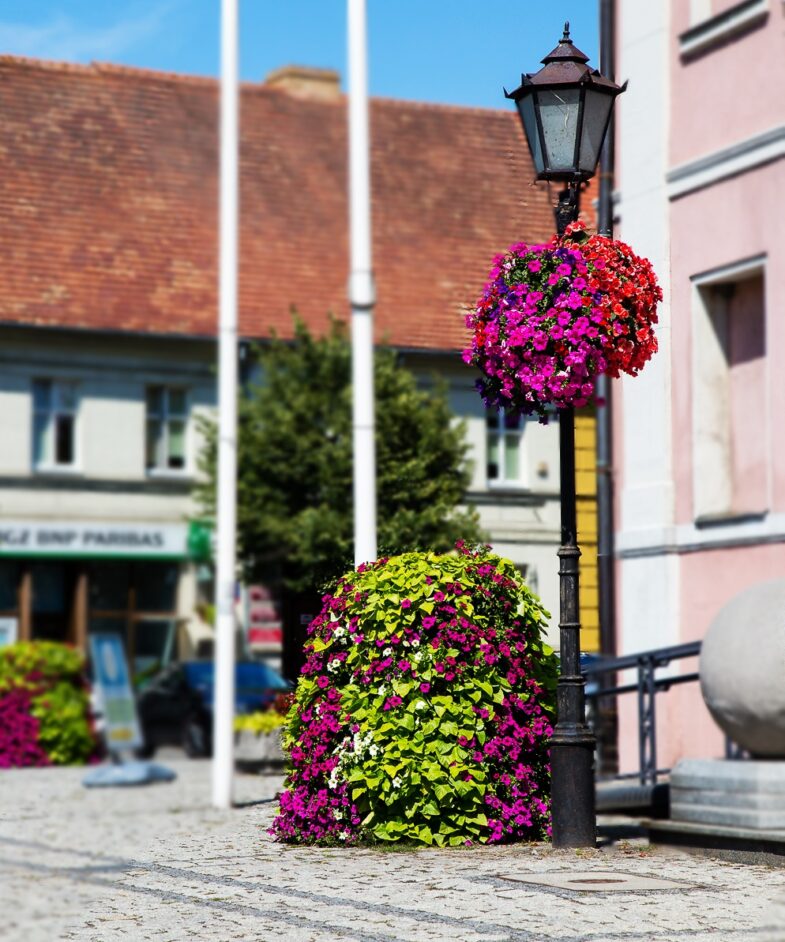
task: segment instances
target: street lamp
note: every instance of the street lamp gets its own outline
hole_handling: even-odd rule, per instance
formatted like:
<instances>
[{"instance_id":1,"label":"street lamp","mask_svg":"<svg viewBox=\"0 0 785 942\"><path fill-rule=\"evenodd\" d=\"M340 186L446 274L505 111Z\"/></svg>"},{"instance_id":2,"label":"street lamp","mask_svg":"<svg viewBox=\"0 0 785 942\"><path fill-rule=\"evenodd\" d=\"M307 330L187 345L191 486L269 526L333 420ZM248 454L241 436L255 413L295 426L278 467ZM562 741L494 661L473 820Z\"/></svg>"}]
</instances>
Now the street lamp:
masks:
<instances>
[{"instance_id":1,"label":"street lamp","mask_svg":"<svg viewBox=\"0 0 785 942\"><path fill-rule=\"evenodd\" d=\"M580 669L579 573L576 516L574 407L560 409L560 486L561 496L560 597L560 673L557 690L557 722L551 743L553 842L556 847L593 847L596 841L594 778L595 738L585 722L585 682ZM505 95L516 102L538 178L566 183L555 212L559 235L578 217L579 185L594 175L616 96L625 90L587 66L588 58L571 43L568 22L558 46L542 60L543 68L533 75L523 74L520 87Z\"/></svg>"}]
</instances>

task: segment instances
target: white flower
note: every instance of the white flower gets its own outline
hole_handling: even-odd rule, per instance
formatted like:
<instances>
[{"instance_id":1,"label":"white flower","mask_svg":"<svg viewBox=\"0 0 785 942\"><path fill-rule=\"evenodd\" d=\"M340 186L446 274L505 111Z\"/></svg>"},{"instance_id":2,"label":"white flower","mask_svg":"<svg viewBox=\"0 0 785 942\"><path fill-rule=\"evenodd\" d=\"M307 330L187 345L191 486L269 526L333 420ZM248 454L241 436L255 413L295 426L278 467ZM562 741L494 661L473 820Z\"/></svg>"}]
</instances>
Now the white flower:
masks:
<instances>
[{"instance_id":1,"label":"white flower","mask_svg":"<svg viewBox=\"0 0 785 942\"><path fill-rule=\"evenodd\" d=\"M382 652L384 657L388 657L392 656L393 652L393 651L391 647L387 647Z\"/></svg>"},{"instance_id":2,"label":"white flower","mask_svg":"<svg viewBox=\"0 0 785 942\"><path fill-rule=\"evenodd\" d=\"M427 704L422 700L418 700L415 705L415 710L420 711L427 709Z\"/></svg>"},{"instance_id":3,"label":"white flower","mask_svg":"<svg viewBox=\"0 0 785 942\"><path fill-rule=\"evenodd\" d=\"M380 749L376 744L372 744L369 749L369 754L375 758L379 753Z\"/></svg>"},{"instance_id":4,"label":"white flower","mask_svg":"<svg viewBox=\"0 0 785 942\"><path fill-rule=\"evenodd\" d=\"M396 776L392 780L392 786L397 789L401 786L401 782L400 778Z\"/></svg>"},{"instance_id":5,"label":"white flower","mask_svg":"<svg viewBox=\"0 0 785 942\"><path fill-rule=\"evenodd\" d=\"M377 690L377 695L382 696L384 696L386 692L386 688L384 685L380 685L378 689Z\"/></svg>"}]
</instances>

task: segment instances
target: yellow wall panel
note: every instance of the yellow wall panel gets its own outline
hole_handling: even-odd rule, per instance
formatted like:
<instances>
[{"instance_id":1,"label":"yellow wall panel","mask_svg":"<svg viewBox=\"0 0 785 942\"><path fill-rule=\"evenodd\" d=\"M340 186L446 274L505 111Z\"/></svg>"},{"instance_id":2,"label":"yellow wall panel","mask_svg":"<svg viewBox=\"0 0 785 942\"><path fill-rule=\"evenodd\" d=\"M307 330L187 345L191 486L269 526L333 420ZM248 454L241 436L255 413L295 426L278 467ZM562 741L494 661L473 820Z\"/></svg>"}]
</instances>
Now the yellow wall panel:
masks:
<instances>
[{"instance_id":1,"label":"yellow wall panel","mask_svg":"<svg viewBox=\"0 0 785 942\"><path fill-rule=\"evenodd\" d=\"M599 604L597 550L596 460L596 420L593 410L584 410L575 416L577 519L578 539L582 554L579 562L580 588L581 647L583 651L592 653L599 651Z\"/></svg>"}]
</instances>

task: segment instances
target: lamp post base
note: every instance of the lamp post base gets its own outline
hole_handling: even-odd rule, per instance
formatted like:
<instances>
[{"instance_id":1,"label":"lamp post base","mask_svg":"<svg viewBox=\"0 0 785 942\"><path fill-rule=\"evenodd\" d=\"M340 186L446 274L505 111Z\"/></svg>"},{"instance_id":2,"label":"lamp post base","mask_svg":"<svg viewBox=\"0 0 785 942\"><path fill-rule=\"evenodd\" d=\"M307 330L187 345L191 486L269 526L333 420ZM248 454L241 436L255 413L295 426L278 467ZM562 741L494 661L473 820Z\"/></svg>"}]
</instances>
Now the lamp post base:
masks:
<instances>
[{"instance_id":1,"label":"lamp post base","mask_svg":"<svg viewBox=\"0 0 785 942\"><path fill-rule=\"evenodd\" d=\"M595 738L586 726L577 726L561 729L558 724L550 744L550 758L552 773L552 844L557 848L595 847L596 843L595 795L594 770Z\"/></svg>"}]
</instances>

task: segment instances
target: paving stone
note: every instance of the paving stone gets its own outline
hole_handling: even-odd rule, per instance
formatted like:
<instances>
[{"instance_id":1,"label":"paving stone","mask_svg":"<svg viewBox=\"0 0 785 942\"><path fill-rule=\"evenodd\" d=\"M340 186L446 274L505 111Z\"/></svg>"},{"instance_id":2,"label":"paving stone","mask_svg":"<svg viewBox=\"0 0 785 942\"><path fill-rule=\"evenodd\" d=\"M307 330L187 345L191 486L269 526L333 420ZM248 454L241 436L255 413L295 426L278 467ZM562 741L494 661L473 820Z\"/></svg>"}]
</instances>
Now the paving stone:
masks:
<instances>
[{"instance_id":1,"label":"paving stone","mask_svg":"<svg viewBox=\"0 0 785 942\"><path fill-rule=\"evenodd\" d=\"M9 942L127 942L204 940L258 942L580 942L785 942L785 871L769 866L734 863L626 841L601 850L557 851L546 845L406 851L302 848L275 844L268 833L282 779L274 775L238 775L236 797L240 807L225 812L211 809L209 763L176 759L167 762L179 772L177 782L134 789L84 790L79 769L12 770L1 773L0 846L0 937ZM626 892L578 889L569 879L624 879Z\"/></svg>"}]
</instances>

